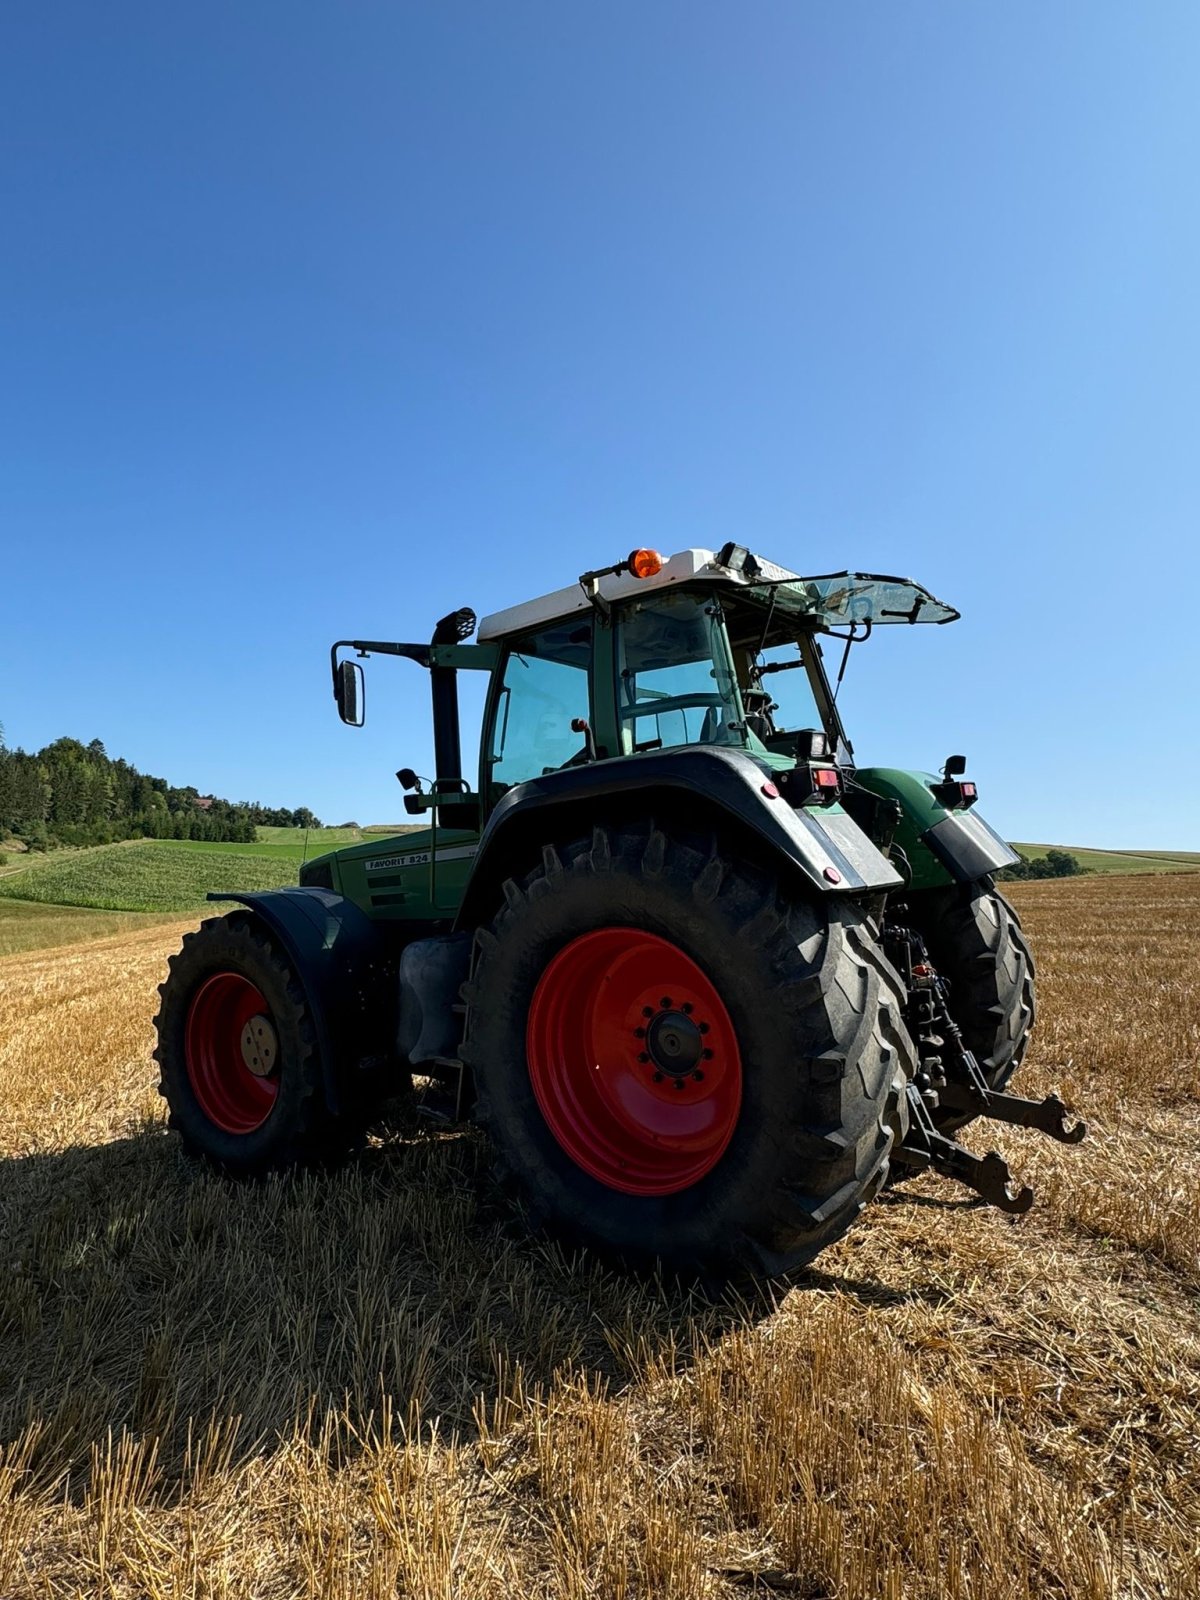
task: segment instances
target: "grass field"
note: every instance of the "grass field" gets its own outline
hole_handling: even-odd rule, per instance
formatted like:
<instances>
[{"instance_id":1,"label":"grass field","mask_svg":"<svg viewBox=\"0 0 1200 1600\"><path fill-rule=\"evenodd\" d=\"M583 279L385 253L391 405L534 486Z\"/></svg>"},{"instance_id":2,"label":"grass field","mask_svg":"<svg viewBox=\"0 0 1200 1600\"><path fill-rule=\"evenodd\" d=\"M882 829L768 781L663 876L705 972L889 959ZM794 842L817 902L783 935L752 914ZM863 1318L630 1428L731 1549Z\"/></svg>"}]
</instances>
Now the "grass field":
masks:
<instances>
[{"instance_id":1,"label":"grass field","mask_svg":"<svg viewBox=\"0 0 1200 1600\"><path fill-rule=\"evenodd\" d=\"M307 841L302 830L263 827L255 844L144 840L91 848L14 856L0 873L0 955L13 948L34 948L38 928L27 920L19 924L28 934L28 942L21 943L17 917L7 913L6 902L34 902L43 905L125 912L177 913L204 907L207 891L256 890L295 884L300 863L339 846L398 830L311 829ZM60 933L71 924L86 938L86 923L65 919ZM48 912L37 927L51 933L51 920ZM69 942L68 938L54 938L53 943ZM10 943L5 945L5 925Z\"/></svg>"},{"instance_id":2,"label":"grass field","mask_svg":"<svg viewBox=\"0 0 1200 1600\"><path fill-rule=\"evenodd\" d=\"M296 881L296 859L256 853L253 847L221 846L145 840L59 854L52 851L16 874L0 878L0 896L27 901L111 910L176 912L204 905L206 890L264 889Z\"/></svg>"},{"instance_id":3,"label":"grass field","mask_svg":"<svg viewBox=\"0 0 1200 1600\"><path fill-rule=\"evenodd\" d=\"M289 829L262 829L267 838L252 844L216 844L193 841L136 841L88 849L32 854L0 874L0 915L6 900L127 912L175 913L204 907L207 891L256 890L294 884L305 853L304 833ZM307 853L309 859L363 835L359 830L325 829L311 831ZM347 835L333 840L317 835ZM0 954L5 951L0 933Z\"/></svg>"},{"instance_id":4,"label":"grass field","mask_svg":"<svg viewBox=\"0 0 1200 1600\"><path fill-rule=\"evenodd\" d=\"M1042 859L1050 849L1065 850L1076 857L1089 872L1103 874L1139 874L1165 872L1200 871L1200 852L1126 851L1105 851L1083 847L1020 843L1012 846L1029 859Z\"/></svg>"},{"instance_id":5,"label":"grass field","mask_svg":"<svg viewBox=\"0 0 1200 1600\"><path fill-rule=\"evenodd\" d=\"M187 921L3 961L0 1009L0 1592L6 1600L59 1595L461 1600L793 1594L828 1600L1093 1600L1200 1595L1200 877L1108 877L1012 885L1040 962L1041 1017L1021 1086L1036 1094L1056 1085L1089 1116L1091 1140L1072 1150L997 1126L974 1142L1000 1147L1039 1190L1036 1209L1018 1220L976 1208L955 1186L922 1179L885 1198L773 1309L705 1306L525 1241L487 1178L486 1150L476 1134L380 1129L366 1154L340 1171L240 1186L188 1165L165 1128L149 1054L156 985Z\"/></svg>"},{"instance_id":6,"label":"grass field","mask_svg":"<svg viewBox=\"0 0 1200 1600\"><path fill-rule=\"evenodd\" d=\"M207 891L270 888L294 883L301 862L342 845L414 829L412 823L363 828L332 828L304 831L286 828L261 828L254 844L214 844L191 841L138 841L109 846L13 856L0 872L0 953L87 936L91 930L78 917L66 918L56 929L48 912L38 922L7 912L5 903L15 901L117 912L180 913L203 908ZM1105 852L1068 847L1091 872L1099 874L1137 874L1200 871L1200 852ZM1050 846L1023 844L1016 847L1029 857L1042 856Z\"/></svg>"}]
</instances>

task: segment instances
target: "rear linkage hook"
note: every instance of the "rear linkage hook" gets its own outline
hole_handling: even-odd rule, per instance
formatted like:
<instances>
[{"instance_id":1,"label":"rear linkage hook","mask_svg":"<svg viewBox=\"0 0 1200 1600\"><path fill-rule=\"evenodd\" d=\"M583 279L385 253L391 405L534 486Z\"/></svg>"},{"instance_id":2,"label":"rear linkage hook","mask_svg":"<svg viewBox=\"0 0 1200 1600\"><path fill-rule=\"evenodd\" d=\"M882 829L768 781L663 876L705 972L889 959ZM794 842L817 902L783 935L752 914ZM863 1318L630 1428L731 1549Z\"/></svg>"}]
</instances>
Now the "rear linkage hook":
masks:
<instances>
[{"instance_id":1,"label":"rear linkage hook","mask_svg":"<svg viewBox=\"0 0 1200 1600\"><path fill-rule=\"evenodd\" d=\"M894 1151L893 1161L917 1170L930 1168L971 1188L986 1202L1010 1214L1022 1214L1031 1208L1034 1198L1034 1189L1024 1184L1017 1186L1006 1161L994 1150L981 1157L936 1130L921 1091L917 1085L909 1084L908 1091L910 1118L909 1132L904 1144Z\"/></svg>"},{"instance_id":2,"label":"rear linkage hook","mask_svg":"<svg viewBox=\"0 0 1200 1600\"><path fill-rule=\"evenodd\" d=\"M924 1070L921 1081L908 1086L910 1125L905 1143L894 1152L894 1161L918 1170L931 1168L972 1188L987 1202L1011 1214L1025 1213L1033 1203L1034 1193L1028 1185L1016 1186L1006 1161L994 1150L981 1158L937 1130L930 1113L930 1104L1036 1130L1066 1144L1079 1144L1087 1134L1084 1121L1069 1122L1070 1110L1056 1093L1037 1101L991 1089L949 1010L946 982L931 965L921 937L909 928L894 928L891 935L900 948L911 994L922 990L928 998L916 1019L916 1036ZM948 1061L939 1053L946 1048Z\"/></svg>"},{"instance_id":3,"label":"rear linkage hook","mask_svg":"<svg viewBox=\"0 0 1200 1600\"><path fill-rule=\"evenodd\" d=\"M1039 1102L977 1086L973 1083L956 1083L949 1080L939 1091L939 1103L950 1109L974 1112L1008 1124L1035 1129L1064 1144L1079 1144L1086 1135L1086 1122L1077 1119L1073 1124L1068 1124L1069 1110L1059 1096L1053 1093Z\"/></svg>"}]
</instances>

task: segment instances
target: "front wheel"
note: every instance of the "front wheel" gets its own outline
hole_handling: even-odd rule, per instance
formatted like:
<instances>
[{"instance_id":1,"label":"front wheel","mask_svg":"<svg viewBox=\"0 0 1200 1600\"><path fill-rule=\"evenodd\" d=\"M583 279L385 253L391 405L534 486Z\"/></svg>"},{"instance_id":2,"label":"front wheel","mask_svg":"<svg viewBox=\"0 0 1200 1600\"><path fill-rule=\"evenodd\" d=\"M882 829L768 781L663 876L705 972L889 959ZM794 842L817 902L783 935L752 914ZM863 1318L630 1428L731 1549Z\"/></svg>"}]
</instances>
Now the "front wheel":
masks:
<instances>
[{"instance_id":1,"label":"front wheel","mask_svg":"<svg viewBox=\"0 0 1200 1600\"><path fill-rule=\"evenodd\" d=\"M160 1094L168 1101L170 1126L179 1132L187 1149L234 1174L255 1174L328 1157L349 1143L345 1127L327 1114L314 1029L302 989L285 956L260 922L245 912L205 921L170 959L168 979L160 986L161 1008L155 1020L158 1042L154 1055L160 1066Z\"/></svg>"},{"instance_id":2,"label":"front wheel","mask_svg":"<svg viewBox=\"0 0 1200 1600\"><path fill-rule=\"evenodd\" d=\"M770 1279L797 1269L847 1229L886 1177L890 1150L906 1129L905 1081L913 1066L911 1043L900 1019L901 989L864 911L848 899L819 903L782 896L773 877L719 847L650 828L611 828L545 852L542 866L504 887L505 903L477 940L463 1053L475 1075L478 1120L488 1129L501 1163L537 1216L558 1234L634 1263L661 1262L676 1273L734 1280Z\"/></svg>"}]
</instances>

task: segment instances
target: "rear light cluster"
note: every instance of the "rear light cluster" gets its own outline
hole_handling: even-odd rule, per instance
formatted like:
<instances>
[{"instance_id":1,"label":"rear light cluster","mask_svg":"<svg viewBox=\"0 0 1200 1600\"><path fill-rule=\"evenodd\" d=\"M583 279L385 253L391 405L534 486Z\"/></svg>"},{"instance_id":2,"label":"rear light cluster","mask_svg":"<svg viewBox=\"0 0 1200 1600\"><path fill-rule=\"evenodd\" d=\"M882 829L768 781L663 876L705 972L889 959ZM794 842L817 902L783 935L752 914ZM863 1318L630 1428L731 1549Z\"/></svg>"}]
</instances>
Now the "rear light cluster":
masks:
<instances>
[{"instance_id":1,"label":"rear light cluster","mask_svg":"<svg viewBox=\"0 0 1200 1600\"><path fill-rule=\"evenodd\" d=\"M815 730L804 730L797 737L797 766L780 778L779 783L768 781L761 785L761 793L770 800L785 796L791 806L825 806L833 804L842 794L841 771L831 762L825 735Z\"/></svg>"},{"instance_id":2,"label":"rear light cluster","mask_svg":"<svg viewBox=\"0 0 1200 1600\"><path fill-rule=\"evenodd\" d=\"M949 781L936 786L935 791L937 797L948 810L968 809L977 800L977 790L974 782L964 781Z\"/></svg>"},{"instance_id":3,"label":"rear light cluster","mask_svg":"<svg viewBox=\"0 0 1200 1600\"><path fill-rule=\"evenodd\" d=\"M966 758L961 755L954 755L947 760L943 768L942 781L932 785L932 793L947 810L968 809L977 800L977 789L974 782L964 780L962 776L966 766Z\"/></svg>"},{"instance_id":4,"label":"rear light cluster","mask_svg":"<svg viewBox=\"0 0 1200 1600\"><path fill-rule=\"evenodd\" d=\"M801 763L787 776L786 791L789 802L795 806L821 806L832 805L841 796L841 775L836 767L827 765L812 765Z\"/></svg>"}]
</instances>

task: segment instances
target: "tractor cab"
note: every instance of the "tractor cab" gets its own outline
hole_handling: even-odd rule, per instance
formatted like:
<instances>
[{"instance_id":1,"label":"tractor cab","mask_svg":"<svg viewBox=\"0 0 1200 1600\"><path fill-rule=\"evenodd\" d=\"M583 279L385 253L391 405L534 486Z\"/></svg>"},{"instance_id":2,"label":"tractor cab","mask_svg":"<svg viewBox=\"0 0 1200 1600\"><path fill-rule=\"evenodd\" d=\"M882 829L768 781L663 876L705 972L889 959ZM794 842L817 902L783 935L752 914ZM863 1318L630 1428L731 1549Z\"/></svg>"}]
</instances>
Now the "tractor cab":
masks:
<instances>
[{"instance_id":1,"label":"tractor cab","mask_svg":"<svg viewBox=\"0 0 1200 1600\"><path fill-rule=\"evenodd\" d=\"M377 913L403 921L457 904L471 878L477 843L502 808L536 800L556 776L599 767L590 785L604 784L603 769L636 774L639 785L669 780L684 753L722 752L742 757L751 781L777 785L789 805L827 812L824 829L839 831L842 856L860 829L887 854L896 830L896 808L912 810L886 774L858 773L825 665L822 639L837 641L840 680L850 648L879 626L950 623L960 614L909 579L849 572L805 578L731 543L718 552L691 548L667 558L645 548L606 568L583 573L575 584L482 618L465 608L441 620L429 645L340 640L331 651L335 696L344 722L362 722L362 670L343 650L400 655L428 668L432 687L436 775L427 790L412 769L400 769L409 815L430 817L431 829L405 838L403 855L372 842L308 865L303 882L335 884ZM460 749L457 673L483 671L489 678L478 753ZM929 873L928 851L911 849L904 866ZM838 856L836 870L848 887L865 882ZM415 867L429 878L425 892L415 895L409 881ZM983 841L1001 863L1010 855L1001 840Z\"/></svg>"},{"instance_id":2,"label":"tractor cab","mask_svg":"<svg viewBox=\"0 0 1200 1600\"><path fill-rule=\"evenodd\" d=\"M781 772L817 755L852 766L852 747L838 716L819 641L822 634L851 645L882 624L953 621L959 614L907 579L849 573L805 579L730 544L718 553L691 549L667 559L643 549L611 568L582 575L578 585L483 619L477 637L502 649L483 756L482 792L494 803L510 786L564 766L689 746L741 748Z\"/></svg>"}]
</instances>

